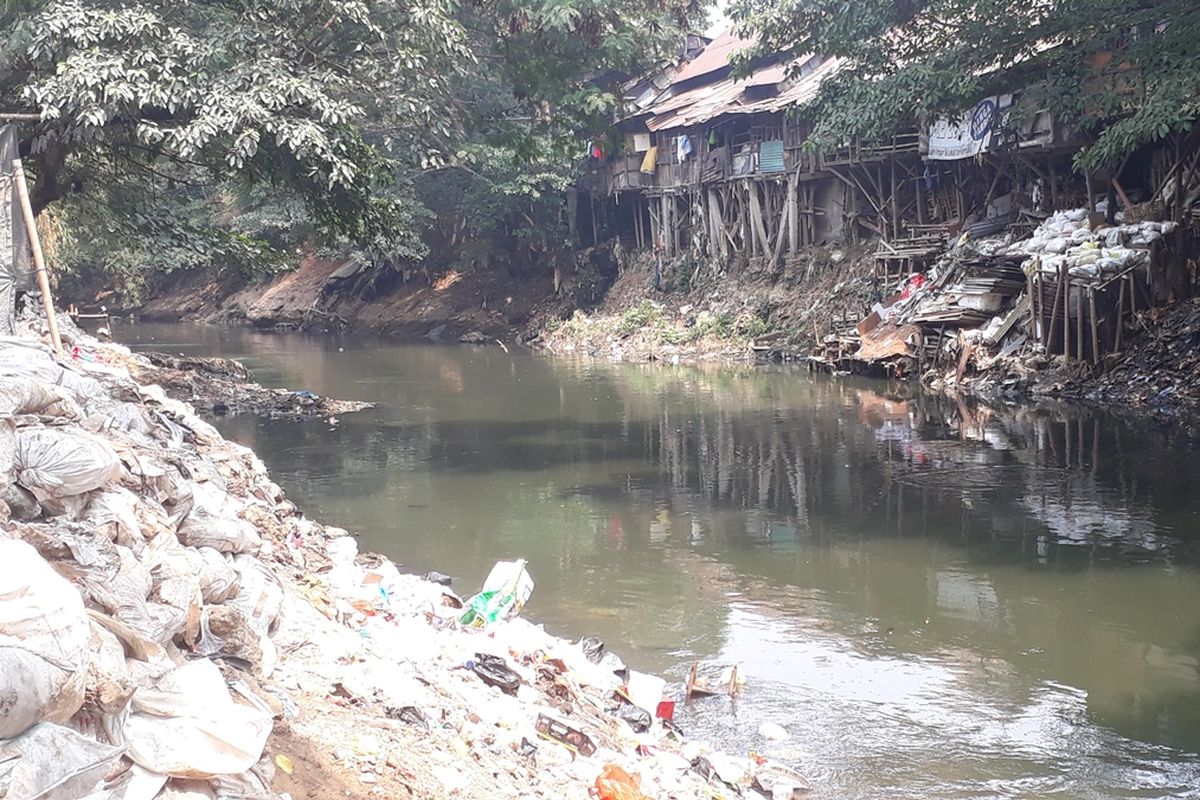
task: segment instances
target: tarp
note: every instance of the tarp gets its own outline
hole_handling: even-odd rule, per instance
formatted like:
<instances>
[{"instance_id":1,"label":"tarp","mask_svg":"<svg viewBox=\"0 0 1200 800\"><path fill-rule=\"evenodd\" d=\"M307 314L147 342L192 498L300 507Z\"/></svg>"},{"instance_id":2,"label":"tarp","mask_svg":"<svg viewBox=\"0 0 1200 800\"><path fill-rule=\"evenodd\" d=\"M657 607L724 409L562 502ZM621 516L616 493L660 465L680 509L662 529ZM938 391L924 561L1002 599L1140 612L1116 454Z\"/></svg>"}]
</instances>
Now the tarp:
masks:
<instances>
[{"instance_id":1,"label":"tarp","mask_svg":"<svg viewBox=\"0 0 1200 800\"><path fill-rule=\"evenodd\" d=\"M957 160L974 157L991 149L994 137L1001 125L1003 113L1012 105L1012 94L984 98L974 108L955 119L943 118L934 122L929 128L929 160Z\"/></svg>"}]
</instances>

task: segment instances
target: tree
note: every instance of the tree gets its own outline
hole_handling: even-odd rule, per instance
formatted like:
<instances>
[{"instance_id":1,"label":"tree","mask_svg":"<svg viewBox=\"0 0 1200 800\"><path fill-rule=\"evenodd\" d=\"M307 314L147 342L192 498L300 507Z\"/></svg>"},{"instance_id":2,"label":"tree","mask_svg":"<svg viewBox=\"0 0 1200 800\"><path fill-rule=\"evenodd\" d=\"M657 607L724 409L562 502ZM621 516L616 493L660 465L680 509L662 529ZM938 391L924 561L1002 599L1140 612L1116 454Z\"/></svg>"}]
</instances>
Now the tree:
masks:
<instances>
[{"instance_id":1,"label":"tree","mask_svg":"<svg viewBox=\"0 0 1200 800\"><path fill-rule=\"evenodd\" d=\"M1135 148L1190 129L1200 113L1200 18L1193 0L868 0L856 3L831 0L738 0L730 13L744 32L760 37L755 53L817 53L846 60L843 66L801 113L815 121L817 141L855 135L867 137L887 135L903 125L922 124L941 114L958 114L989 94L1022 91L1066 121L1080 124L1094 132L1094 142L1076 157L1080 168L1110 168Z\"/></svg>"},{"instance_id":2,"label":"tree","mask_svg":"<svg viewBox=\"0 0 1200 800\"><path fill-rule=\"evenodd\" d=\"M36 180L31 195L37 211L71 193L120 175L141 175L148 181L183 172L211 181L234 179L277 184L303 197L320 224L365 238L386 231L391 209L375 189L390 179L389 165L365 138L361 123L370 116L387 116L392 138L419 136L435 118L456 64L470 57L448 7L442 0L245 0L241 2L198 2L194 0L54 0L5 4L0 21L4 35L0 57L0 95L43 115L33 134L28 154Z\"/></svg>"},{"instance_id":3,"label":"tree","mask_svg":"<svg viewBox=\"0 0 1200 800\"><path fill-rule=\"evenodd\" d=\"M635 72L675 48L680 28L702 11L692 0L38 0L9 0L0 11L0 111L37 111L43 117L26 140L36 210L62 202L72 225L100 230L101 237L75 237L77 262L104 259L129 275L144 258L149 268L204 267L245 259L253 267L266 263L268 241L236 224L256 186L274 196L258 201L258 212L296 197L305 211L278 207L265 215L293 219L299 230L383 266L419 261L430 247L450 244L438 231L451 226L489 246L528 247L546 254L564 245L557 205L582 150L580 137L608 126L619 100L611 92L611 75Z\"/></svg>"}]
</instances>

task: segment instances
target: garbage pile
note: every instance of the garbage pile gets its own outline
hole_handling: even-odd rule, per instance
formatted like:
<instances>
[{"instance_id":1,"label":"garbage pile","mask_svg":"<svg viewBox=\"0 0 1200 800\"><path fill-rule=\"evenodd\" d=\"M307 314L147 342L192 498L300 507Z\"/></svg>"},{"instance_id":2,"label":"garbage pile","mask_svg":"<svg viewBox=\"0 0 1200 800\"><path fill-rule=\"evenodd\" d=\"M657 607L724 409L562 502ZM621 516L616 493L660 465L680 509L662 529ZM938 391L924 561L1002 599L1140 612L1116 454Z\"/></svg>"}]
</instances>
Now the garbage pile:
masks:
<instances>
[{"instance_id":1,"label":"garbage pile","mask_svg":"<svg viewBox=\"0 0 1200 800\"><path fill-rule=\"evenodd\" d=\"M16 800L124 800L357 796L611 798L798 797L808 788L801 775L782 765L723 755L686 740L671 722L673 708L662 680L630 670L598 641L569 644L517 616L534 587L523 561L500 562L477 595L465 600L440 582L404 574L388 559L360 554L353 536L302 517L250 450L225 440L190 407L130 378L128 366L145 364L123 347L98 342L67 326L71 356L58 358L35 338L0 338L0 769L0 797Z\"/></svg>"},{"instance_id":2,"label":"garbage pile","mask_svg":"<svg viewBox=\"0 0 1200 800\"><path fill-rule=\"evenodd\" d=\"M884 373L897 376L921 373L926 382L940 386L957 385L1001 364L1001 394L1021 393L1052 353L1064 353L1077 360L1097 363L1104 354L1121 348L1120 330L1130 314L1149 305L1148 273L1155 244L1179 230L1176 222L1147 220L1128 221L1118 212L1116 225L1095 224L1103 208L1091 216L1084 207L1053 213L1042 221L1030 236L1018 238L1017 230L983 223L957 237L927 271L908 276L853 329L834 334L810 356L814 364L837 370Z\"/></svg>"},{"instance_id":3,"label":"garbage pile","mask_svg":"<svg viewBox=\"0 0 1200 800\"><path fill-rule=\"evenodd\" d=\"M336 399L323 396L308 390L293 390L265 387L253 381L247 368L235 359L173 355L154 352L143 352L138 359L129 363L130 372L137 381L161 386L168 396L189 403L200 415L211 416L246 414L298 420L327 419L373 407L372 403Z\"/></svg>"}]
</instances>

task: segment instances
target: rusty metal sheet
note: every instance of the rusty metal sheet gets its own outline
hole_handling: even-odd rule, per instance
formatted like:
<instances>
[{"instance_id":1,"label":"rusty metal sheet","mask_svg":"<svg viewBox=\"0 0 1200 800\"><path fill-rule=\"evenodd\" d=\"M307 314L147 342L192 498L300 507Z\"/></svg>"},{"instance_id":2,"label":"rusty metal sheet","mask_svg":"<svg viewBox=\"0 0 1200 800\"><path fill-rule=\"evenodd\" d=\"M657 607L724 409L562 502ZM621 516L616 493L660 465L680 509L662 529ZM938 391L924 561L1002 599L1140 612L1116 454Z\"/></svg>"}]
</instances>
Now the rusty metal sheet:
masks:
<instances>
[{"instance_id":1,"label":"rusty metal sheet","mask_svg":"<svg viewBox=\"0 0 1200 800\"><path fill-rule=\"evenodd\" d=\"M916 325L905 325L903 326L880 326L862 336L861 346L853 357L859 360L870 362L905 356L913 355L912 343L913 337L920 338L921 328Z\"/></svg>"}]
</instances>

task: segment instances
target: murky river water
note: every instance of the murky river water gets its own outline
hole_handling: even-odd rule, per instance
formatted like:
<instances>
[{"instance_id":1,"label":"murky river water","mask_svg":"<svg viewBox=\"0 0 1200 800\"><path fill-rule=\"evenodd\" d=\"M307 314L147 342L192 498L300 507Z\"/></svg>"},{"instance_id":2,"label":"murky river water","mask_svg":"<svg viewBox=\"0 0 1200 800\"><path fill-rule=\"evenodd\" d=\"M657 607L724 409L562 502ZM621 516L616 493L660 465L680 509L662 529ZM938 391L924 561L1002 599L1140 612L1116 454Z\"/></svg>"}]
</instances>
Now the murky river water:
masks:
<instances>
[{"instance_id":1,"label":"murky river water","mask_svg":"<svg viewBox=\"0 0 1200 800\"><path fill-rule=\"evenodd\" d=\"M526 556L538 587L526 613L557 634L602 636L634 666L682 680L694 659L709 668L738 662L749 679L742 697L698 700L677 714L684 729L735 750L758 750L789 760L808 772L822 798L1011 798L1200 797L1200 442L1173 428L1125 424L1088 412L1014 410L1003 414L927 399L902 399L882 384L810 377L803 372L587 364L499 350L398 344L363 338L266 334L234 329L147 325L119 327L117 337L135 347L243 358L262 382L381 403L377 410L343 417L337 427L238 417L220 422L223 433L257 450L280 483L311 516L360 532L366 546L387 553L414 571L438 570L456 575L459 592L470 593L498 557ZM782 724L792 738L773 746L756 736L764 719Z\"/></svg>"}]
</instances>

